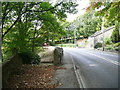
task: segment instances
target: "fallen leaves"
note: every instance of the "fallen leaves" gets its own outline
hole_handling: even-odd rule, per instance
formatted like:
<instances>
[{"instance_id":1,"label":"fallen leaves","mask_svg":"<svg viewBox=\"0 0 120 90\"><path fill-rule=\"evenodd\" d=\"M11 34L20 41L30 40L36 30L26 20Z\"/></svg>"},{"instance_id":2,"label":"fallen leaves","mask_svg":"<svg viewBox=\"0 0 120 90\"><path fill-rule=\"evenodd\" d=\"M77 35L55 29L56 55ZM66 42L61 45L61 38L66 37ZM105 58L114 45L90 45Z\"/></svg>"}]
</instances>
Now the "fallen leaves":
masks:
<instances>
[{"instance_id":1,"label":"fallen leaves","mask_svg":"<svg viewBox=\"0 0 120 90\"><path fill-rule=\"evenodd\" d=\"M60 69L65 70L67 68L63 67L55 67L56 70Z\"/></svg>"},{"instance_id":2,"label":"fallen leaves","mask_svg":"<svg viewBox=\"0 0 120 90\"><path fill-rule=\"evenodd\" d=\"M8 80L6 87L9 88L54 88L58 86L58 83L53 83L55 84L49 83L51 82L54 75L56 69L63 69L59 67L59 68L55 66L51 65L53 66L42 66L36 65L38 66L34 65L21 65L23 66L19 67L11 74L9 79Z\"/></svg>"}]
</instances>

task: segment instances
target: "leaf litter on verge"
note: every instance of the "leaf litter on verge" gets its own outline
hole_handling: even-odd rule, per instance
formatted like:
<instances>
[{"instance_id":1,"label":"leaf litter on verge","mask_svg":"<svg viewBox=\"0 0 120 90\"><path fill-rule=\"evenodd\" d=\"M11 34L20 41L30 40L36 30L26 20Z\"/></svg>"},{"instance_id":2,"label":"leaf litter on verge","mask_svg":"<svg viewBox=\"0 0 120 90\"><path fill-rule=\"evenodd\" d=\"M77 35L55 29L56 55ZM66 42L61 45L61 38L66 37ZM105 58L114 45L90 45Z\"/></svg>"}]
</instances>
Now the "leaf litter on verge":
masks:
<instances>
[{"instance_id":1,"label":"leaf litter on verge","mask_svg":"<svg viewBox=\"0 0 120 90\"><path fill-rule=\"evenodd\" d=\"M18 71L21 73L17 73L17 76L16 73L13 72L10 76L9 80L8 78L8 82L6 86L6 87L11 88L54 88L58 86L60 84L56 83L52 84L50 83L52 80L52 78L55 72L55 70L59 69L63 69L65 68L61 68L56 66L50 65L52 66L42 66L36 65L38 66L32 65L22 65L22 66L17 68L16 71L16 72Z\"/></svg>"}]
</instances>

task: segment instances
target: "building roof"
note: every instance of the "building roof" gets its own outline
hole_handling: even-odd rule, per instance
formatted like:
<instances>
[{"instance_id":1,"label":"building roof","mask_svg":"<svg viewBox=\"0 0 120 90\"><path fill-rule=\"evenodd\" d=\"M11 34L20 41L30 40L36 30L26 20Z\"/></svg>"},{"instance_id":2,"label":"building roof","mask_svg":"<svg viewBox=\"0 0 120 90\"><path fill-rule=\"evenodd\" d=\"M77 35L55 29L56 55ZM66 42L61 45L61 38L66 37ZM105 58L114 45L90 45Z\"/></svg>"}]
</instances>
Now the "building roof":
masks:
<instances>
[{"instance_id":1,"label":"building roof","mask_svg":"<svg viewBox=\"0 0 120 90\"><path fill-rule=\"evenodd\" d=\"M99 35L103 33L102 32L102 30L95 32L94 34L89 37L94 37ZM114 28L116 26L112 26L112 27L107 28L103 30L103 32L106 32Z\"/></svg>"}]
</instances>

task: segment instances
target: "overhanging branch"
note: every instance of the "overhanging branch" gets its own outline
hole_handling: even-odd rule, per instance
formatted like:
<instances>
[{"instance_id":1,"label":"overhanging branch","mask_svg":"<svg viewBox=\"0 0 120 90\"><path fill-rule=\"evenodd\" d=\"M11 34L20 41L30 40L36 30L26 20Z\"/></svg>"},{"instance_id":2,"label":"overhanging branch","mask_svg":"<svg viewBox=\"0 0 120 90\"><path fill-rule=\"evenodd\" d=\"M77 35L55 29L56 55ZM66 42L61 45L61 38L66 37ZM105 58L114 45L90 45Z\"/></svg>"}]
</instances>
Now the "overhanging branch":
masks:
<instances>
[{"instance_id":1,"label":"overhanging branch","mask_svg":"<svg viewBox=\"0 0 120 90\"><path fill-rule=\"evenodd\" d=\"M37 12L42 12L49 11L55 8L63 3L64 2L60 2L60 3L51 8L44 10L28 10L26 11Z\"/></svg>"},{"instance_id":2,"label":"overhanging branch","mask_svg":"<svg viewBox=\"0 0 120 90\"><path fill-rule=\"evenodd\" d=\"M7 31L2 35L2 40L6 34L11 30L11 29L18 21L20 17L23 14L26 13L27 11L33 11L33 12L45 12L45 11L49 11L55 8L63 3L63 2L61 2L55 5L54 7L47 9L46 10L36 11L36 10L26 10L19 15L18 18L15 20L15 22L7 29ZM37 4L31 4L33 6ZM37 3L38 5L39 3ZM40 2L41 3L41 2ZM5 16L6 16L6 15Z\"/></svg>"},{"instance_id":3,"label":"overhanging branch","mask_svg":"<svg viewBox=\"0 0 120 90\"><path fill-rule=\"evenodd\" d=\"M2 40L4 37L10 30L17 22L19 20L19 16L14 23L9 27L11 28L8 28L6 32L2 35Z\"/></svg>"}]
</instances>

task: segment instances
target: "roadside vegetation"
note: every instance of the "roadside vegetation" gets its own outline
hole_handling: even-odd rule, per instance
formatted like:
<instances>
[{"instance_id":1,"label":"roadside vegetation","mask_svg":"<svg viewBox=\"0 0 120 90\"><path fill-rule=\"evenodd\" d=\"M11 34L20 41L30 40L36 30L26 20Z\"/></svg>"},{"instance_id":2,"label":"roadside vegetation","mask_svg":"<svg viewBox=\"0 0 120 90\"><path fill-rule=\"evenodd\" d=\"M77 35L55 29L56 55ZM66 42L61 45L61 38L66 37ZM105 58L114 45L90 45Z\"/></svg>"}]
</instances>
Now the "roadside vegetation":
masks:
<instances>
[{"instance_id":1,"label":"roadside vegetation","mask_svg":"<svg viewBox=\"0 0 120 90\"><path fill-rule=\"evenodd\" d=\"M83 15L79 16L77 19L70 23L68 22L65 23L64 28L65 28L67 33L69 33L65 36L63 36L64 40L63 38L63 44L68 43L70 42L66 40L71 39L72 42L69 43L73 43L74 43L74 38L78 39L77 40L81 39L85 39L86 37L86 39L90 36L94 34L96 32L102 29L101 26L102 28L102 23L103 23L102 19L103 17L105 18L104 21L104 29L109 28L107 27L115 26L115 27L112 33L111 37L107 38L104 39L104 46L107 51L108 50L114 50L118 51L119 50L120 40L119 30L120 26L119 23L120 21L119 17L120 15L119 10L120 6L118 5L120 5L120 1L118 2L91 2L89 7L87 8L86 9L87 12ZM102 46L103 44L99 42L93 47L96 48L102 48L103 46ZM103 7L105 8L102 8ZM85 45L84 46L85 48Z\"/></svg>"},{"instance_id":2,"label":"roadside vegetation","mask_svg":"<svg viewBox=\"0 0 120 90\"><path fill-rule=\"evenodd\" d=\"M7 78L4 85L6 87L11 88L54 88L59 85L59 82L51 84L52 78L55 71L56 70L61 68L54 65L53 64L53 57L54 51L47 51L49 50L43 47L47 42L50 46L51 45L62 47L85 47L86 44L87 46L87 41L88 37L92 35L96 32L100 30L101 30L102 21L102 17L106 18L105 19L104 27L107 28L112 26L116 26L115 27L111 37L104 40L105 48L105 49L110 50L114 50L118 51L119 49L120 43L119 26L120 18L119 20L120 13L118 12L120 7L120 1L118 2L91 2L89 7L87 9L86 7L86 12L85 14L80 16L75 20L71 22L66 21L67 15L68 14L73 14L77 13L76 7L79 5L75 3L77 2L72 2L71 0L65 1L61 1L57 0L56 2L50 2L51 0L48 2L2 2L2 30L0 33L2 38L0 38L2 43L0 51L2 54L0 59L3 66L6 65L6 66L3 71ZM10 63L9 60L10 62L11 57L16 56L14 55L21 57L18 59L23 60L22 65L19 68L17 65L14 59L12 59ZM60 49L57 50L58 54L54 56L57 56L55 60L59 59L60 62L63 55L63 51L61 47ZM77 39L78 40L85 40L83 44L84 45L80 45L76 44ZM41 64L43 62L52 62L52 65L45 66ZM96 48L102 48L102 43L98 43L93 47ZM96 9L102 8L100 7L104 7L102 10L96 11ZM14 72L13 68L15 64L15 70ZM9 62L9 63L6 64L6 62ZM7 76L9 76L10 75L9 79ZM61 52L59 52L60 50L61 48ZM10 64L12 65L7 65Z\"/></svg>"},{"instance_id":3,"label":"roadside vegetation","mask_svg":"<svg viewBox=\"0 0 120 90\"><path fill-rule=\"evenodd\" d=\"M49 49L44 48L45 43L49 43L49 45L54 45L55 43L54 41L60 39L62 35L66 35L66 32L64 28L62 23L66 20L68 12L69 13L73 13L73 14L77 13L76 6L78 5L74 2L68 1L64 2L64 1L49 2L45 2L41 1L42 2L2 2L2 61L1 59L2 67L4 67L2 72L3 76L2 87L5 88L54 88L59 85L59 81L51 83L55 72L59 67L54 65L53 62L54 52L53 50L49 51L47 50ZM48 63L49 61L49 64L45 64Z\"/></svg>"},{"instance_id":4,"label":"roadside vegetation","mask_svg":"<svg viewBox=\"0 0 120 90\"><path fill-rule=\"evenodd\" d=\"M29 63L34 62L30 60L35 60L36 63L38 63L40 57L38 57L38 51L43 49L42 47L45 42L52 44L54 43L54 40L59 40L59 39L62 35L66 34L64 28L63 30L62 22L64 22L66 17L67 17L66 13L75 13L77 12L76 9L77 4L69 1L67 2L59 1L54 4L53 4L50 2L2 2L2 62L8 61L7 60L7 59L14 55L14 49L16 49L18 53L22 56L24 60L27 60L24 58L30 58ZM25 61L26 62L28 63L28 61Z\"/></svg>"},{"instance_id":5,"label":"roadside vegetation","mask_svg":"<svg viewBox=\"0 0 120 90\"><path fill-rule=\"evenodd\" d=\"M118 5L120 5L120 1L116 2L92 2L91 5L86 9L89 11L93 9L98 9L102 7L105 7L103 9L96 12L95 15L97 16L101 16L105 18L105 27L109 27L114 25L115 27L110 38L107 38L103 41L105 42L104 45L105 43L105 48L108 50L114 50L118 51L119 50L120 42L119 27L120 29L119 22L120 19L119 18L120 15L119 10L120 6Z\"/></svg>"}]
</instances>

